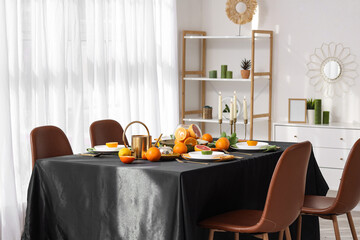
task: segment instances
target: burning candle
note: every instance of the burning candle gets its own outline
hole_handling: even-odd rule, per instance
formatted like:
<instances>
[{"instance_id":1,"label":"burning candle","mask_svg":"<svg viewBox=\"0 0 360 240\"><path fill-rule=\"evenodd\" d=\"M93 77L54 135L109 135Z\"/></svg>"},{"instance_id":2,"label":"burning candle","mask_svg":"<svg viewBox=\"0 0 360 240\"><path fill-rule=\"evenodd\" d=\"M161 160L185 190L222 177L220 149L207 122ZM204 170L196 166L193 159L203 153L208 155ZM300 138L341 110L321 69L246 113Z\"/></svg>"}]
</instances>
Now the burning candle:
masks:
<instances>
[{"instance_id":1,"label":"burning candle","mask_svg":"<svg viewBox=\"0 0 360 240\"><path fill-rule=\"evenodd\" d=\"M236 95L236 91L234 91L233 102L233 109L234 107L233 112L233 119L236 119L237 117L237 106Z\"/></svg>"},{"instance_id":2,"label":"burning candle","mask_svg":"<svg viewBox=\"0 0 360 240\"><path fill-rule=\"evenodd\" d=\"M243 106L243 116L244 120L247 120L248 119L247 114L247 103L246 98L244 95Z\"/></svg>"}]
</instances>

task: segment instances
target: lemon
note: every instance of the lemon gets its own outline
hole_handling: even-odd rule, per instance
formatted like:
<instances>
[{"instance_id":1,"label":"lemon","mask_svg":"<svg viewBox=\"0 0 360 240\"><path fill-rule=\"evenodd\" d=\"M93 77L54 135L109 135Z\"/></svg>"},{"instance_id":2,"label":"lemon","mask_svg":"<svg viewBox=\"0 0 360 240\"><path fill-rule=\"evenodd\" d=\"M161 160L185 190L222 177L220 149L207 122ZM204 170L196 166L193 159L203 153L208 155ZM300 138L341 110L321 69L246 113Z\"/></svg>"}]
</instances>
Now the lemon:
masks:
<instances>
[{"instance_id":1,"label":"lemon","mask_svg":"<svg viewBox=\"0 0 360 240\"><path fill-rule=\"evenodd\" d=\"M118 153L119 158L121 156L131 156L131 150L128 148L122 148Z\"/></svg>"}]
</instances>

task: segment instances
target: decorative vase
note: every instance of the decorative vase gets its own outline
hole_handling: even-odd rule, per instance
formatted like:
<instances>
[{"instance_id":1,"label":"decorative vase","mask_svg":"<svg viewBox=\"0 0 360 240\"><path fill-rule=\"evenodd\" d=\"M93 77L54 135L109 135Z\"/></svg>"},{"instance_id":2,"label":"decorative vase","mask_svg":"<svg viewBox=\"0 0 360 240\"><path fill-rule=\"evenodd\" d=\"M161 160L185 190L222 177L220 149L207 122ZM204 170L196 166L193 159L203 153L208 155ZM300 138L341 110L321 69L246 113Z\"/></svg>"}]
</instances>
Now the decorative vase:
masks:
<instances>
[{"instance_id":1,"label":"decorative vase","mask_svg":"<svg viewBox=\"0 0 360 240\"><path fill-rule=\"evenodd\" d=\"M307 112L307 116L308 124L313 124L311 125L315 124L315 110L313 109L308 109Z\"/></svg>"},{"instance_id":2,"label":"decorative vase","mask_svg":"<svg viewBox=\"0 0 360 240\"><path fill-rule=\"evenodd\" d=\"M248 79L250 75L250 70L241 70L241 75L243 79Z\"/></svg>"}]
</instances>

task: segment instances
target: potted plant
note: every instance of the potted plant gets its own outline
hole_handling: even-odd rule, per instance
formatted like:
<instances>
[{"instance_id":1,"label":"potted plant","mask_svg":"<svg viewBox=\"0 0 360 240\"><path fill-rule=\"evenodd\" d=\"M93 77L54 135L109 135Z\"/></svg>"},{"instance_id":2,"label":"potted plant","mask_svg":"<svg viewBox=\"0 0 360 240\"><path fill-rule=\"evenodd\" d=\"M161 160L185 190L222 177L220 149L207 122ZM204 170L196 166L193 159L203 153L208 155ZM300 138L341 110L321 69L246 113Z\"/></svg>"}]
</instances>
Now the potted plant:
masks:
<instances>
[{"instance_id":1,"label":"potted plant","mask_svg":"<svg viewBox=\"0 0 360 240\"><path fill-rule=\"evenodd\" d=\"M243 79L248 79L250 75L250 70L249 70L251 67L251 60L246 60L248 59L244 58L241 63L241 68L244 70L241 70L241 75Z\"/></svg>"},{"instance_id":2,"label":"potted plant","mask_svg":"<svg viewBox=\"0 0 360 240\"><path fill-rule=\"evenodd\" d=\"M307 99L307 119L309 124L315 124L315 113L314 106L315 108L315 103L314 99L310 98L311 99Z\"/></svg>"}]
</instances>

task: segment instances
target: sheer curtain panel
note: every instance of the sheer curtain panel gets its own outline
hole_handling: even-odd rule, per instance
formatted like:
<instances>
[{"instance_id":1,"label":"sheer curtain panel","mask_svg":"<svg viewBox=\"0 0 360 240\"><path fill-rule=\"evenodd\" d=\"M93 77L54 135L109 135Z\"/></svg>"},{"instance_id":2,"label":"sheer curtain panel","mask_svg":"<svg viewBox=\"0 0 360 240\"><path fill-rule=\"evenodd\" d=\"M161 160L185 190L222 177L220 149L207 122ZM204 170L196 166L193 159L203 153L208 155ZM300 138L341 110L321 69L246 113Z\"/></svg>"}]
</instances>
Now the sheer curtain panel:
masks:
<instances>
[{"instance_id":1,"label":"sheer curtain panel","mask_svg":"<svg viewBox=\"0 0 360 240\"><path fill-rule=\"evenodd\" d=\"M176 0L170 0L17 0L0 0L0 101L2 108L0 123L0 240L19 239L22 231L28 183L31 173L31 157L29 135L33 128L42 125L55 125L64 130L68 137L75 153L82 152L90 145L88 129L93 121L106 118L112 118L120 122L123 126L134 120L146 122L153 136L163 133L171 134L179 121L177 50ZM144 132L142 128L132 127L128 132Z\"/></svg>"}]
</instances>

